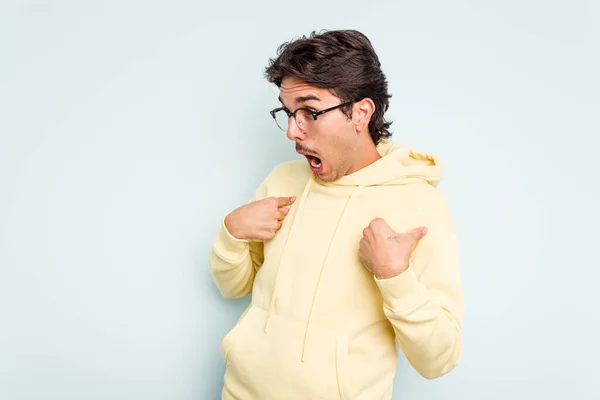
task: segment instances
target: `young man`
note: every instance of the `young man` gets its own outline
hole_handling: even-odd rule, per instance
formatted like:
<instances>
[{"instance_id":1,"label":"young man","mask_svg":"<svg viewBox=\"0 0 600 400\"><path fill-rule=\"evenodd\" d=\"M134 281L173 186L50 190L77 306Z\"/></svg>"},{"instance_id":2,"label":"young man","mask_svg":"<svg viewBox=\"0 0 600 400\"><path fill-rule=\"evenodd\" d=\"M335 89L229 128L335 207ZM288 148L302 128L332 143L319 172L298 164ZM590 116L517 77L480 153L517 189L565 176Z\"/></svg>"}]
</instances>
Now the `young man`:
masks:
<instances>
[{"instance_id":1,"label":"young man","mask_svg":"<svg viewBox=\"0 0 600 400\"><path fill-rule=\"evenodd\" d=\"M460 359L462 331L462 299L457 239L447 202L436 187L444 172L439 158L390 141L389 123L384 120L389 98L386 79L370 41L362 33L350 30L316 33L282 45L266 70L267 79L279 87L281 106L270 113L305 160L287 161L275 167L261 184L249 202L225 216L210 255L210 266L217 287L226 298L237 298L252 293L252 302L233 329L225 336L221 348L227 364L222 399L348 399L390 399L397 360L397 344L417 372L430 380L452 371Z\"/></svg>"}]
</instances>

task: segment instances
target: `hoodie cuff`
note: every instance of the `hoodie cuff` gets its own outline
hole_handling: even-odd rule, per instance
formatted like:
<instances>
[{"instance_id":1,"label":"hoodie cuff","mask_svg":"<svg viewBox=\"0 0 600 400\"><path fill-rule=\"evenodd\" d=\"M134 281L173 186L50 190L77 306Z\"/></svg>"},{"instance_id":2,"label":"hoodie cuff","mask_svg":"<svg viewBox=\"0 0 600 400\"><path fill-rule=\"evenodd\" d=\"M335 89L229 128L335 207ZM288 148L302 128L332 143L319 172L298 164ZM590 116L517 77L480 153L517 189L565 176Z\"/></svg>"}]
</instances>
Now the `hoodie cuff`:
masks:
<instances>
[{"instance_id":1,"label":"hoodie cuff","mask_svg":"<svg viewBox=\"0 0 600 400\"><path fill-rule=\"evenodd\" d=\"M384 300L384 304L394 312L399 313L409 312L420 306L426 302L428 298L428 292L424 285L419 282L414 272L412 264L409 264L409 268L395 277L384 279L378 279L374 275L374 279L379 288Z\"/></svg>"},{"instance_id":2,"label":"hoodie cuff","mask_svg":"<svg viewBox=\"0 0 600 400\"><path fill-rule=\"evenodd\" d=\"M225 224L225 217L223 219L214 244L214 248L220 257L230 262L234 262L238 261L244 257L248 251L249 247L249 241L244 239L240 239L233 236L228 230Z\"/></svg>"}]
</instances>

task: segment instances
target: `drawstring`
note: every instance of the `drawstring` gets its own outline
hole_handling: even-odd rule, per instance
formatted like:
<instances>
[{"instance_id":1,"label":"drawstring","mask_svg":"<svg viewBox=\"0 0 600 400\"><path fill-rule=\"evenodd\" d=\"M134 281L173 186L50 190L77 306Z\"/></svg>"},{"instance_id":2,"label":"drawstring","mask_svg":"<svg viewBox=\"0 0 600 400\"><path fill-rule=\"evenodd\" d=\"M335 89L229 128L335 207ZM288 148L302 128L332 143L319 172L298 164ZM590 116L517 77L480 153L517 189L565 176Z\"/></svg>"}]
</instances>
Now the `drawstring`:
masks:
<instances>
[{"instance_id":1,"label":"drawstring","mask_svg":"<svg viewBox=\"0 0 600 400\"><path fill-rule=\"evenodd\" d=\"M347 212L351 207L352 203L359 193L363 186L358 186L346 204L342 213L337 223L331 240L323 263L319 274L319 278L316 286L308 316L303 343L301 361L304 362L306 346L307 338L313 310L315 305L318 289L320 284L324 269L328 259L329 254L338 229Z\"/></svg>"},{"instance_id":2,"label":"drawstring","mask_svg":"<svg viewBox=\"0 0 600 400\"><path fill-rule=\"evenodd\" d=\"M321 267L317 284L309 312L304 336L301 361L304 362L305 356L305 352L308 335L311 319L315 304L318 290L325 267L327 263L331 248L339 227L347 212L360 191L365 186L358 186L347 202L341 215L337 222L334 232L325 256L325 259ZM301 196L298 207L294 219L290 228L290 234L286 237L281 256L283 258L289 237L290 236L297 218L301 213L311 186L315 178L314 172L310 177ZM276 274L273 291L269 308L267 319L265 325L264 332L267 333L272 319L276 299L281 268L281 258L280 260L279 267Z\"/></svg>"},{"instance_id":3,"label":"drawstring","mask_svg":"<svg viewBox=\"0 0 600 400\"><path fill-rule=\"evenodd\" d=\"M301 212L307 196L309 192L310 187L315 178L314 172L312 173L305 187L300 199L298 207L294 219L290 228L290 234L286 237L281 256L283 258L288 240L290 236L297 217ZM269 327L273 312L276 298L281 267L281 260L280 258L279 267L277 270L272 296L271 300L267 319L265 325L264 332L266 333Z\"/></svg>"}]
</instances>

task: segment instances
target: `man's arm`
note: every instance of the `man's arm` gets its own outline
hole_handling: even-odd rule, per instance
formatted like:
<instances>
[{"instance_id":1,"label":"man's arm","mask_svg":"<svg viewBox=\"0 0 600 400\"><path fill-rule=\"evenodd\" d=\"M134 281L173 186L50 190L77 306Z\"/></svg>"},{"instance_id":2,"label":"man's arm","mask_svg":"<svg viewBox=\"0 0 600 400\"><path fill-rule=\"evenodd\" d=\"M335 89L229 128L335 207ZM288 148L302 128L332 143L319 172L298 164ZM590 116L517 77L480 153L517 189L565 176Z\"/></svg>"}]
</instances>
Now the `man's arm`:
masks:
<instances>
[{"instance_id":1,"label":"man's arm","mask_svg":"<svg viewBox=\"0 0 600 400\"><path fill-rule=\"evenodd\" d=\"M463 309L457 237L454 232L445 233L440 237L437 232L432 232L420 241L421 248L416 250L408 268L398 275L387 279L375 279L383 297L385 314L393 326L398 343L412 366L419 374L428 379L433 379L448 373L458 364L461 353L462 341L462 315Z\"/></svg>"},{"instance_id":2,"label":"man's arm","mask_svg":"<svg viewBox=\"0 0 600 400\"><path fill-rule=\"evenodd\" d=\"M295 201L295 197L267 197L267 183L272 175L273 170L255 192L247 204L231 212L224 218L218 231L209 258L209 264L214 282L223 296L227 298L239 298L251 293L255 277L258 270L264 262L264 241L272 239L281 227L284 219L289 211L289 206Z\"/></svg>"},{"instance_id":3,"label":"man's arm","mask_svg":"<svg viewBox=\"0 0 600 400\"><path fill-rule=\"evenodd\" d=\"M210 253L209 264L213 279L221 294L226 298L239 298L251 293L254 280L256 273L264 261L263 243L238 238L232 235L226 224L227 216L225 216L217 233ZM266 178L259 186L247 204L266 198Z\"/></svg>"},{"instance_id":4,"label":"man's arm","mask_svg":"<svg viewBox=\"0 0 600 400\"><path fill-rule=\"evenodd\" d=\"M234 237L227 228L224 218L220 228L217 234L210 254L209 263L214 282L222 295L226 298L239 298L251 293L254 280L256 273L264 261L263 248L263 242L252 242Z\"/></svg>"}]
</instances>

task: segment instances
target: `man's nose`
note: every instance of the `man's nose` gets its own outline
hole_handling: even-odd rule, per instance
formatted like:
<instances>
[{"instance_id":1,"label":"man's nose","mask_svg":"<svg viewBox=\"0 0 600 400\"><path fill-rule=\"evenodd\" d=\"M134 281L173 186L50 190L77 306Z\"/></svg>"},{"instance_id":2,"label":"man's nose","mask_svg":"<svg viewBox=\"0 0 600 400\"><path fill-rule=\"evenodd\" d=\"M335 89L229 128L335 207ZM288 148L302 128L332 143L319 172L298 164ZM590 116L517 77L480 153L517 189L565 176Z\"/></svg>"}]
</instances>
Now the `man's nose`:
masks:
<instances>
[{"instance_id":1,"label":"man's nose","mask_svg":"<svg viewBox=\"0 0 600 400\"><path fill-rule=\"evenodd\" d=\"M293 141L297 139L304 139L305 134L304 133L298 126L296 122L294 117L290 117L290 118L288 122L288 128L286 133L288 138L289 139Z\"/></svg>"}]
</instances>

